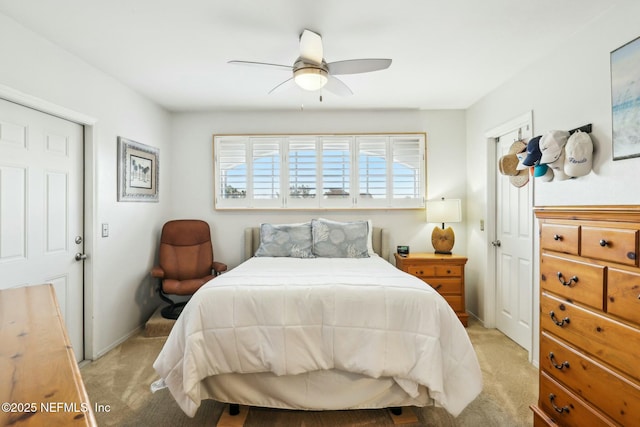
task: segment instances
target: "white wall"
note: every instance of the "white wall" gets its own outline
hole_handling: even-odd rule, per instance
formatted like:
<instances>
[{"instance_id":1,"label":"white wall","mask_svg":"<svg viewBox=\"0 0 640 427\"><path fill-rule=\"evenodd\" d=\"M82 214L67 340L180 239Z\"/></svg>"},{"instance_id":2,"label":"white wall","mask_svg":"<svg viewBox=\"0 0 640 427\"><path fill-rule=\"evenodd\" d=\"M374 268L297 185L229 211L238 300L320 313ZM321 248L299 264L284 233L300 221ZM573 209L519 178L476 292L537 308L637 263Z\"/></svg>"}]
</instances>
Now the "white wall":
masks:
<instances>
[{"instance_id":1,"label":"white wall","mask_svg":"<svg viewBox=\"0 0 640 427\"><path fill-rule=\"evenodd\" d=\"M94 156L89 161L90 170L93 166L93 188L89 190L95 199L90 203L95 226L93 230L85 230L85 240L94 242L87 264L93 273L89 281L95 304L93 308L94 326L89 357L100 355L133 332L147 319L159 302L150 292L152 284L148 272L152 266L157 245L157 233L166 215L171 200L170 169L164 165L170 158L170 115L164 110L105 74L6 17L0 13L0 84L97 119L94 136L87 153ZM160 148L160 203L120 203L116 202L117 186L117 136L124 136L133 140ZM99 224L104 222L110 224L110 238L100 238Z\"/></svg>"},{"instance_id":2,"label":"white wall","mask_svg":"<svg viewBox=\"0 0 640 427\"><path fill-rule=\"evenodd\" d=\"M640 192L632 190L631 184L637 181L640 158L612 162L612 143L610 77L610 52L639 36L637 18L640 14L640 2L627 0L613 2L613 6L599 18L586 24L586 28L561 45L546 57L524 70L513 79L484 98L467 110L467 161L468 175L479 179L469 179L467 186L468 204L467 234L470 269L473 273L467 283L468 290L478 297L472 299L467 308L483 320L485 316L483 295L487 286L487 254L491 247L489 243L492 237L480 232L476 224L492 215L487 204L487 176L496 172L488 169L488 148L485 132L529 110L533 110L534 134L540 134L553 129L569 130L588 123L593 123L592 137L595 147L593 172L587 176L571 180L545 183L535 182L534 205L640 204ZM538 284L535 278L535 308L538 301ZM538 259L538 245L534 249L536 264ZM537 269L534 276L538 277Z\"/></svg>"},{"instance_id":3,"label":"white wall","mask_svg":"<svg viewBox=\"0 0 640 427\"><path fill-rule=\"evenodd\" d=\"M441 111L396 110L392 111L306 111L275 111L186 113L174 115L171 137L174 147L171 165L173 172L171 182L173 198L171 215L176 218L200 218L210 222L217 259L233 267L241 262L243 251L243 230L247 227L257 226L262 222L287 223L322 216L343 220L367 218L372 220L375 226L388 228L391 232L392 248L399 244L410 245L412 252L432 251L430 236L433 225L426 224L424 210L308 211L214 211L213 196L213 158L212 143L214 134L245 133L294 133L427 132L427 186L429 198L447 197L465 199L466 184L465 159L465 113L459 110ZM466 238L463 223L453 226L456 231L456 252L464 253Z\"/></svg>"}]
</instances>

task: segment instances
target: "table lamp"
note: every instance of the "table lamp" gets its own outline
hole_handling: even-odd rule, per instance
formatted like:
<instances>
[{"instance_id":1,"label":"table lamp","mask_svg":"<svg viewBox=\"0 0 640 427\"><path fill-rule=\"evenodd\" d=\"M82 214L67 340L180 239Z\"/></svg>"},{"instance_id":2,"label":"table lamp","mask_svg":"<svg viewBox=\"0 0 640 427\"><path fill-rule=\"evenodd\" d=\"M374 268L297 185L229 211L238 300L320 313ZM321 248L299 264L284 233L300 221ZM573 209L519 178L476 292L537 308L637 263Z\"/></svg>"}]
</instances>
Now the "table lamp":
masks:
<instances>
[{"instance_id":1,"label":"table lamp","mask_svg":"<svg viewBox=\"0 0 640 427\"><path fill-rule=\"evenodd\" d=\"M433 200L427 201L426 208L426 220L430 223L442 223L442 228L436 226L432 233L432 243L436 254L450 254L455 242L455 236L452 227L445 228L445 223L461 222L462 218L461 213L461 199L447 199L443 198L439 200Z\"/></svg>"}]
</instances>

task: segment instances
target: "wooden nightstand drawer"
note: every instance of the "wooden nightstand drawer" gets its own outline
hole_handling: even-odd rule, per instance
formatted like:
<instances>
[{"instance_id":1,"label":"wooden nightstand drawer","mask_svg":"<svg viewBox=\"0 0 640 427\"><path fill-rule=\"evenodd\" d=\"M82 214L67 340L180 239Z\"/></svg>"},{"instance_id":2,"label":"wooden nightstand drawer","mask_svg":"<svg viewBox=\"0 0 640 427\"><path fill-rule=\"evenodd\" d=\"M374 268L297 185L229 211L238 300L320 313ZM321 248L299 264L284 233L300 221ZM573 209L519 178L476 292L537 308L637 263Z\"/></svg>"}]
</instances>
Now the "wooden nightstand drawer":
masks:
<instances>
[{"instance_id":1,"label":"wooden nightstand drawer","mask_svg":"<svg viewBox=\"0 0 640 427\"><path fill-rule=\"evenodd\" d=\"M442 294L456 294L460 295L462 292L462 282L460 278L451 278L431 277L423 278L423 280L431 286L437 291Z\"/></svg>"},{"instance_id":2,"label":"wooden nightstand drawer","mask_svg":"<svg viewBox=\"0 0 640 427\"><path fill-rule=\"evenodd\" d=\"M449 295L443 294L445 295L442 295L455 312L460 312L463 310L464 306L462 297L459 295Z\"/></svg>"},{"instance_id":3,"label":"wooden nightstand drawer","mask_svg":"<svg viewBox=\"0 0 640 427\"><path fill-rule=\"evenodd\" d=\"M408 273L414 275L418 277L429 277L433 276L442 277L458 277L462 276L462 267L455 265L410 265L407 270Z\"/></svg>"},{"instance_id":4,"label":"wooden nightstand drawer","mask_svg":"<svg viewBox=\"0 0 640 427\"><path fill-rule=\"evenodd\" d=\"M637 265L638 231L631 229L616 229L582 226L581 252L581 256L616 262L629 265Z\"/></svg>"},{"instance_id":5,"label":"wooden nightstand drawer","mask_svg":"<svg viewBox=\"0 0 640 427\"><path fill-rule=\"evenodd\" d=\"M436 266L430 265L410 265L406 268L408 273L418 277L427 277L436 275Z\"/></svg>"},{"instance_id":6,"label":"wooden nightstand drawer","mask_svg":"<svg viewBox=\"0 0 640 427\"><path fill-rule=\"evenodd\" d=\"M577 255L579 252L579 235L580 227L576 225L569 225L545 223L541 225L540 236L540 244L542 249L546 249L564 253Z\"/></svg>"}]
</instances>

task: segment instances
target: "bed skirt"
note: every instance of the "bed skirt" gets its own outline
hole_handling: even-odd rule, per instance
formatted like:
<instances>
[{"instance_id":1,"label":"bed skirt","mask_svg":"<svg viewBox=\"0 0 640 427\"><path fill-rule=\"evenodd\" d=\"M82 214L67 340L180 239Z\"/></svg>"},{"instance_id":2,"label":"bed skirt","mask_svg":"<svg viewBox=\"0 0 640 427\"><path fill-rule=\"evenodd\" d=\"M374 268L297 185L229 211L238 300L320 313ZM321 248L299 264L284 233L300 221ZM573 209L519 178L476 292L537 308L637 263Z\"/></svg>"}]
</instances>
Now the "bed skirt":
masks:
<instances>
[{"instance_id":1,"label":"bed skirt","mask_svg":"<svg viewBox=\"0 0 640 427\"><path fill-rule=\"evenodd\" d=\"M434 404L425 387L419 386L419 395L414 398L410 396L391 378L374 378L338 370L320 370L296 375L277 376L270 372L250 374L222 374L207 378L200 384L202 399L207 398L226 403L235 403L243 405L284 409L315 410L373 409L404 406L428 406Z\"/></svg>"}]
</instances>

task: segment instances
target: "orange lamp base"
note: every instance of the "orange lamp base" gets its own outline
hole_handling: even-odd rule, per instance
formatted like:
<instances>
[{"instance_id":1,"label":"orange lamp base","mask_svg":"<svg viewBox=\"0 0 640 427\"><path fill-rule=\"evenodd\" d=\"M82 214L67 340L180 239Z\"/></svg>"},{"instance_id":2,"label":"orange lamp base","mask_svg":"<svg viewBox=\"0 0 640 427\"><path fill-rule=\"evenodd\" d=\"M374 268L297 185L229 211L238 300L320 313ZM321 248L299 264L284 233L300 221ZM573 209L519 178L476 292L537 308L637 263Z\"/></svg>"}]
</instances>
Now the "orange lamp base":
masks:
<instances>
[{"instance_id":1,"label":"orange lamp base","mask_svg":"<svg viewBox=\"0 0 640 427\"><path fill-rule=\"evenodd\" d=\"M433 230L431 238L431 241L436 253L439 254L451 254L452 249L454 245L455 240L455 236L452 228L450 227L443 229L436 226Z\"/></svg>"}]
</instances>

